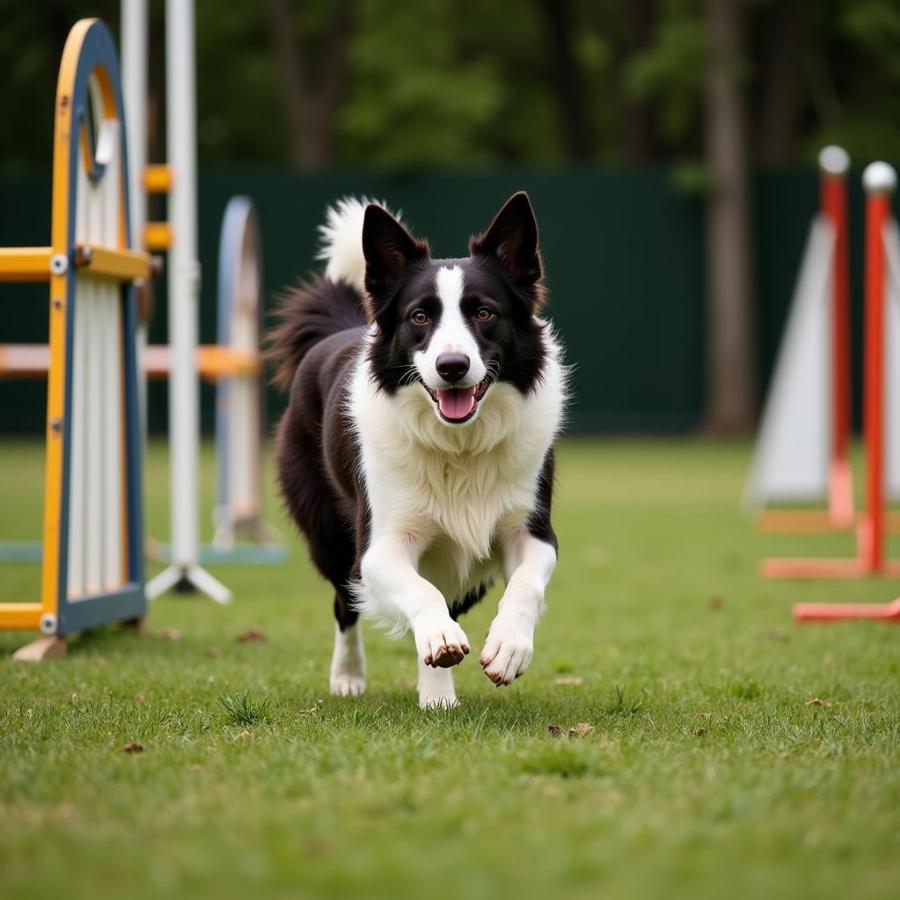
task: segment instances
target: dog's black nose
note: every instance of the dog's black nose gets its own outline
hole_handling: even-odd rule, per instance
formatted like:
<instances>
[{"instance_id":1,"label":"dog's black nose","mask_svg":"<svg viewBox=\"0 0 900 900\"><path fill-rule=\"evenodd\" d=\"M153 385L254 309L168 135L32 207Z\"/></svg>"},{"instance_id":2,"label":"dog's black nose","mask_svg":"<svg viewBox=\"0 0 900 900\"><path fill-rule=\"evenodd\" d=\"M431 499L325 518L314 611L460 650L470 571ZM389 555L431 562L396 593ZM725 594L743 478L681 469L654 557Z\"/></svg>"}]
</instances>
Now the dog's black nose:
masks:
<instances>
[{"instance_id":1,"label":"dog's black nose","mask_svg":"<svg viewBox=\"0 0 900 900\"><path fill-rule=\"evenodd\" d=\"M436 369L439 375L446 381L452 384L456 383L463 379L469 370L470 364L470 360L468 356L462 353L456 352L441 353L437 358L436 363Z\"/></svg>"}]
</instances>

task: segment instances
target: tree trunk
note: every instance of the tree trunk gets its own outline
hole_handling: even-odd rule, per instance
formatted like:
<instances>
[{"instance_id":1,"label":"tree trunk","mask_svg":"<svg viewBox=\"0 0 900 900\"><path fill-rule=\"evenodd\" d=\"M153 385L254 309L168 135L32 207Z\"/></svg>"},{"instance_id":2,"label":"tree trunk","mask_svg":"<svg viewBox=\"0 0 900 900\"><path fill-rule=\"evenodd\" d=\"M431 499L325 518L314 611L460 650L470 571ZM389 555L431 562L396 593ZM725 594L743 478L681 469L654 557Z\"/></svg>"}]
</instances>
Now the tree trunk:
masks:
<instances>
[{"instance_id":1,"label":"tree trunk","mask_svg":"<svg viewBox=\"0 0 900 900\"><path fill-rule=\"evenodd\" d=\"M640 163L652 161L656 154L656 144L653 123L652 109L646 101L625 95L623 99L622 142L626 161ZM624 62L639 53L646 51L653 43L653 29L658 16L656 0L629 0L626 11L629 29L628 39L625 51L625 58L619 60L620 72Z\"/></svg>"},{"instance_id":2,"label":"tree trunk","mask_svg":"<svg viewBox=\"0 0 900 900\"><path fill-rule=\"evenodd\" d=\"M794 134L794 97L796 46L796 33L798 14L798 0L781 0L767 9L762 21L761 42L761 82L759 98L758 131L758 153L760 162L767 165L783 165L789 161L792 153Z\"/></svg>"},{"instance_id":3,"label":"tree trunk","mask_svg":"<svg viewBox=\"0 0 900 900\"><path fill-rule=\"evenodd\" d=\"M707 429L716 433L735 433L750 430L755 419L755 338L750 267L748 175L744 99L737 72L743 54L741 0L707 0L707 27L711 50L705 84L706 120L706 153L711 182L707 218L708 293Z\"/></svg>"},{"instance_id":4,"label":"tree trunk","mask_svg":"<svg viewBox=\"0 0 900 900\"><path fill-rule=\"evenodd\" d=\"M568 0L537 0L548 32L547 38L552 54L552 84L560 119L567 156L570 162L580 163L588 161L592 158L592 142L585 107L583 82L572 44L571 21L571 9Z\"/></svg>"},{"instance_id":5,"label":"tree trunk","mask_svg":"<svg viewBox=\"0 0 900 900\"><path fill-rule=\"evenodd\" d=\"M345 74L347 37L349 29L349 0L333 0L328 34L324 38L326 49L322 56L321 72L313 73L301 42L296 37L292 10L289 0L268 0L273 43L278 66L290 144L290 159L295 166L304 169L318 168L331 161L334 114L341 96Z\"/></svg>"}]
</instances>

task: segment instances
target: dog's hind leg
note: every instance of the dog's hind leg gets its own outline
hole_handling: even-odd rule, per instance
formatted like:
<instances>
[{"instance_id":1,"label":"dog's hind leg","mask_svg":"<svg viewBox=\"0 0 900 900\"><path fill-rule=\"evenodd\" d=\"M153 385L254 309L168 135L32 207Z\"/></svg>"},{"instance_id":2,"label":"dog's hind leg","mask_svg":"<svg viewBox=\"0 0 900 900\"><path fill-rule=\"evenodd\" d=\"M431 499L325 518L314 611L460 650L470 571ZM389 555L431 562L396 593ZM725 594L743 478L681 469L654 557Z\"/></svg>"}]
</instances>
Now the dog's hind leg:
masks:
<instances>
[{"instance_id":1,"label":"dog's hind leg","mask_svg":"<svg viewBox=\"0 0 900 900\"><path fill-rule=\"evenodd\" d=\"M422 709L435 708L443 708L447 709L459 706L455 691L452 668L436 668L425 664L421 657L418 660L418 695L419 705Z\"/></svg>"},{"instance_id":2,"label":"dog's hind leg","mask_svg":"<svg viewBox=\"0 0 900 900\"><path fill-rule=\"evenodd\" d=\"M330 690L332 694L343 696L356 696L365 692L366 680L366 662L361 627L357 613L348 602L350 598L341 591L337 591L335 598L334 608L336 621L334 646L330 670Z\"/></svg>"}]
</instances>

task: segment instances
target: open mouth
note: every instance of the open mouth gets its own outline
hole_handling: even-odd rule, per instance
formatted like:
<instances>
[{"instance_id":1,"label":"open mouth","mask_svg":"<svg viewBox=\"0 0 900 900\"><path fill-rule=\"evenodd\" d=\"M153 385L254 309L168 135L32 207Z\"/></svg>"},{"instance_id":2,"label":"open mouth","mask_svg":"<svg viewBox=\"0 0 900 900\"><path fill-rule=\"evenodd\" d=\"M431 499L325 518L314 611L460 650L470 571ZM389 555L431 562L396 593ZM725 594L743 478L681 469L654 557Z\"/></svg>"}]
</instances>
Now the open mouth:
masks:
<instances>
[{"instance_id":1,"label":"open mouth","mask_svg":"<svg viewBox=\"0 0 900 900\"><path fill-rule=\"evenodd\" d=\"M490 384L489 379L485 378L481 383L469 387L440 389L434 390L425 385L425 389L437 405L439 414L445 421L457 424L465 422L472 418L477 410L478 404L485 394Z\"/></svg>"}]
</instances>

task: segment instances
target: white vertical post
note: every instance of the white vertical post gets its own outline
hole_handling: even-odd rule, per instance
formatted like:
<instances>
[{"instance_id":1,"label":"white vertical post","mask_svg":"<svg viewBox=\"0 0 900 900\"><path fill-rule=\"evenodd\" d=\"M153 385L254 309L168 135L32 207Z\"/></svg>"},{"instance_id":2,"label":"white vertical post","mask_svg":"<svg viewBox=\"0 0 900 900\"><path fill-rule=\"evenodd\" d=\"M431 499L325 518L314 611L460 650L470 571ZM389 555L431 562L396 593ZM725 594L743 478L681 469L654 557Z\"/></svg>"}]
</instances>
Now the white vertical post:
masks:
<instances>
[{"instance_id":1,"label":"white vertical post","mask_svg":"<svg viewBox=\"0 0 900 900\"><path fill-rule=\"evenodd\" d=\"M130 225L132 244L137 249L143 248L143 236L147 218L147 196L143 186L143 175L147 160L147 139L148 17L147 0L121 0L121 15L122 84L129 170ZM136 337L136 353L137 357L139 418L145 438L147 429L146 381L143 352L147 342L147 330L145 324L139 322Z\"/></svg>"},{"instance_id":2,"label":"white vertical post","mask_svg":"<svg viewBox=\"0 0 900 900\"><path fill-rule=\"evenodd\" d=\"M146 123L148 66L147 61L147 33L148 23L147 0L121 0L122 83L129 169L130 226L134 245L140 248L147 215L146 193L143 188L143 173L146 165L147 145Z\"/></svg>"},{"instance_id":3,"label":"white vertical post","mask_svg":"<svg viewBox=\"0 0 900 900\"><path fill-rule=\"evenodd\" d=\"M184 570L198 561L198 451L199 429L198 380L194 359L198 338L198 294L200 273L197 252L194 15L192 0L168 0L166 8L167 150L168 159L174 173L169 197L169 217L174 237L169 256L168 278L169 338L173 364L169 380L169 409L170 435L172 562Z\"/></svg>"},{"instance_id":4,"label":"white vertical post","mask_svg":"<svg viewBox=\"0 0 900 900\"><path fill-rule=\"evenodd\" d=\"M169 252L168 283L169 338L172 364L169 379L169 419L172 549L171 566L147 585L147 596L152 598L172 587L187 590L199 589L218 602L226 602L231 598L229 590L198 565L199 386L195 358L198 341L198 302L200 275L197 247L195 36L193 0L166 0L167 156L172 172L172 184L169 195L169 218L174 238Z\"/></svg>"}]
</instances>

